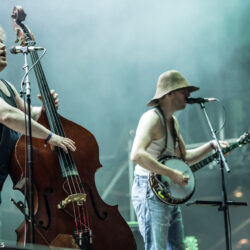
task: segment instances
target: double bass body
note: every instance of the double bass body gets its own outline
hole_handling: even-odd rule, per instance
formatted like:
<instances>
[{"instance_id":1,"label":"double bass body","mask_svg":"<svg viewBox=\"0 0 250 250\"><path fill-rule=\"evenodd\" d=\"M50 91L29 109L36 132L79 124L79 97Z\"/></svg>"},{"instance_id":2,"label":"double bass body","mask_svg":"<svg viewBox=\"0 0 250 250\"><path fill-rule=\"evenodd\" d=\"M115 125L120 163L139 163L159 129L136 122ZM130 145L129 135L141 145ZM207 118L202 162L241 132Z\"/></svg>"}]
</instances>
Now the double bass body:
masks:
<instances>
[{"instance_id":1,"label":"double bass body","mask_svg":"<svg viewBox=\"0 0 250 250\"><path fill-rule=\"evenodd\" d=\"M127 224L118 211L117 206L109 206L101 199L96 189L94 177L96 171L101 165L99 161L99 151L97 143L93 135L86 129L62 117L60 117L65 133L68 137L73 139L76 143L77 151L72 153L78 171L86 194L86 200L84 205L87 212L89 227L91 228L92 248L88 249L99 250L118 250L136 250L136 245L132 233ZM60 247L79 248L73 235L75 230L73 212L71 208L71 204L65 206L65 208L60 208L59 204L68 196L68 192L65 178L63 178L59 162L56 153L44 147L43 141L37 139L33 139L34 161L33 174L34 172L34 202L35 214L34 218L35 224L35 243ZM24 137L22 136L19 140L16 146L10 170L10 174L16 189L18 189L23 192L23 186L19 183L24 183L24 172L25 160ZM23 223L17 230L18 240L20 243L24 240L25 228ZM39 120L40 123L48 127L47 117L43 114ZM27 232L27 242L30 242L29 229ZM81 217L77 219L83 220Z\"/></svg>"}]
</instances>

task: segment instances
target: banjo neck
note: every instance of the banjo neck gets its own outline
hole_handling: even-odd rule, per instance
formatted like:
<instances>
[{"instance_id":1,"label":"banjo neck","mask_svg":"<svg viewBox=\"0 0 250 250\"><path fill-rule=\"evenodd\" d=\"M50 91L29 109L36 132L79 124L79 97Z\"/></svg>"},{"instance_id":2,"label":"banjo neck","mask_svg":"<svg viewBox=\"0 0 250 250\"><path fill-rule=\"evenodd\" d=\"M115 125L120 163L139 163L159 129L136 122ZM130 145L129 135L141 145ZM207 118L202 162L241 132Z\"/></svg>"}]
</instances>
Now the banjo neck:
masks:
<instances>
[{"instance_id":1,"label":"banjo neck","mask_svg":"<svg viewBox=\"0 0 250 250\"><path fill-rule=\"evenodd\" d=\"M210 163L216 158L219 156L219 153L217 152L207 157L201 161L197 163L190 166L190 167L192 171L193 172L194 172L200 169L206 165ZM242 145L242 143L241 142L238 142L231 144L229 147L222 149L223 154L225 154Z\"/></svg>"}]
</instances>

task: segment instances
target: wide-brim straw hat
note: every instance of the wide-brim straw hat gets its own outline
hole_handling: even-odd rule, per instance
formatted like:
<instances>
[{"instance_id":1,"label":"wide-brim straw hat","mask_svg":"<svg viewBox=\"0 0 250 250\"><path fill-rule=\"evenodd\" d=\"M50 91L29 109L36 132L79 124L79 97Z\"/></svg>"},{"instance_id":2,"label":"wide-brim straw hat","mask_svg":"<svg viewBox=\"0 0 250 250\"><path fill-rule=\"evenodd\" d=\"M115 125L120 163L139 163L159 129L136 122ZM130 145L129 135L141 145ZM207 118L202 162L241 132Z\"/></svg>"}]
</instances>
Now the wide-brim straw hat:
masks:
<instances>
[{"instance_id":1,"label":"wide-brim straw hat","mask_svg":"<svg viewBox=\"0 0 250 250\"><path fill-rule=\"evenodd\" d=\"M196 91L200 89L197 87L190 85L187 81L178 71L174 70L170 70L168 71L163 73L159 76L157 84L156 92L154 96L147 104L147 106L154 106L158 104L159 99L168 94L176 90L185 89L186 89L190 92Z\"/></svg>"}]
</instances>

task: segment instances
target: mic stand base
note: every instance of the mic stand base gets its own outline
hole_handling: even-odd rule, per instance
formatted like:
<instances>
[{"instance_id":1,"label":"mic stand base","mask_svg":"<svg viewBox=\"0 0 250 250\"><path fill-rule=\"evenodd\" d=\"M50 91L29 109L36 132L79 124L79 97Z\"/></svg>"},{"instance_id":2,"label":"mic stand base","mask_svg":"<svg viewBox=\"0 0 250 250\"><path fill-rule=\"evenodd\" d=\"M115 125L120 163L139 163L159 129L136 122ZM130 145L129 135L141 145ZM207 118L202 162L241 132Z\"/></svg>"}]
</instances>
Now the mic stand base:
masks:
<instances>
[{"instance_id":1,"label":"mic stand base","mask_svg":"<svg viewBox=\"0 0 250 250\"><path fill-rule=\"evenodd\" d=\"M227 220L228 214L229 206L233 205L238 206L247 206L247 203L245 202L236 202L224 200L222 201L206 201L196 200L196 201L185 204L188 206L193 205L204 205L219 206L218 210L221 211L223 211L224 216L225 232L226 248L227 250L231 249L230 239L229 232L229 225Z\"/></svg>"}]
</instances>

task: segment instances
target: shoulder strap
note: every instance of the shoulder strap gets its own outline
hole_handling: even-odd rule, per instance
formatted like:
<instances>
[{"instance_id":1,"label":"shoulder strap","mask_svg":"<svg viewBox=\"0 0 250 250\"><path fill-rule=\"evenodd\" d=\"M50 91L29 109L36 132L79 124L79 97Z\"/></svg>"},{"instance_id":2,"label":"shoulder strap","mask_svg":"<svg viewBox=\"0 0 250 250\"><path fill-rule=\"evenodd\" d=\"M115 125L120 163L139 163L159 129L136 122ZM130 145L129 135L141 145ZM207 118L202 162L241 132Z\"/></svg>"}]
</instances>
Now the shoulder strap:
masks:
<instances>
[{"instance_id":1,"label":"shoulder strap","mask_svg":"<svg viewBox=\"0 0 250 250\"><path fill-rule=\"evenodd\" d=\"M6 80L2 79L0 79L6 86L10 93L13 98L15 98L16 97L14 92L12 88L8 83Z\"/></svg>"},{"instance_id":2,"label":"shoulder strap","mask_svg":"<svg viewBox=\"0 0 250 250\"><path fill-rule=\"evenodd\" d=\"M165 142L164 147L161 152L160 157L161 155L165 150L167 147L167 127L164 115L160 108L159 107L155 107L154 111L158 114L160 118L164 129L165 137Z\"/></svg>"},{"instance_id":3,"label":"shoulder strap","mask_svg":"<svg viewBox=\"0 0 250 250\"><path fill-rule=\"evenodd\" d=\"M180 153L182 159L184 160L184 154L182 148L180 144L179 135L180 132L179 125L176 118L175 117L174 115L173 117L174 133L175 141L178 142L178 146Z\"/></svg>"}]
</instances>

